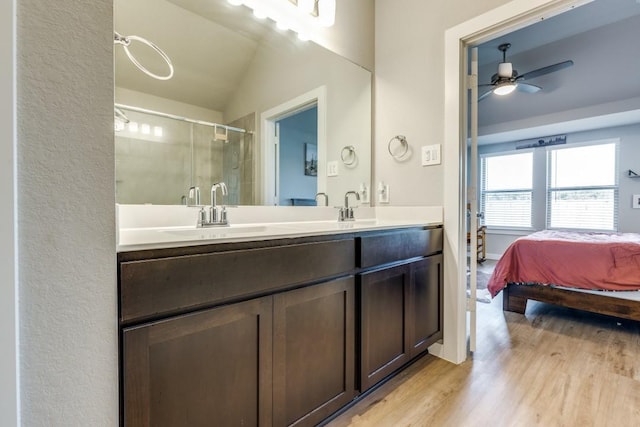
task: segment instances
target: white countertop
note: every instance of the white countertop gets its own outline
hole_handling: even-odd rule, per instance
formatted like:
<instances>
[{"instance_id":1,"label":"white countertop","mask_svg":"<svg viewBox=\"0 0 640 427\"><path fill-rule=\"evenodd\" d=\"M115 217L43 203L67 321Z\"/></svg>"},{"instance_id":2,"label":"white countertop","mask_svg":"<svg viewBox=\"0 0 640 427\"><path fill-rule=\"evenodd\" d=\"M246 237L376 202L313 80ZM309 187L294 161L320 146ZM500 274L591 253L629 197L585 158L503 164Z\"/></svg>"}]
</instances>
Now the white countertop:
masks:
<instances>
[{"instance_id":1,"label":"white countertop","mask_svg":"<svg viewBox=\"0 0 640 427\"><path fill-rule=\"evenodd\" d=\"M411 220L389 220L366 219L346 222L328 221L305 221L274 223L239 224L222 227L199 228L193 227L158 227L124 228L120 229L118 252L211 244L220 243L256 241L274 239L336 234L425 226L441 225L441 222L426 222Z\"/></svg>"},{"instance_id":2,"label":"white countertop","mask_svg":"<svg viewBox=\"0 0 640 427\"><path fill-rule=\"evenodd\" d=\"M228 210L230 226L201 228L195 226L199 208L181 206L142 205L117 205L118 215L117 252L234 242L243 242L367 231L424 226L442 225L442 207L363 207L356 209L356 221L338 222L336 218L337 211L333 208L317 207L235 207Z\"/></svg>"}]
</instances>

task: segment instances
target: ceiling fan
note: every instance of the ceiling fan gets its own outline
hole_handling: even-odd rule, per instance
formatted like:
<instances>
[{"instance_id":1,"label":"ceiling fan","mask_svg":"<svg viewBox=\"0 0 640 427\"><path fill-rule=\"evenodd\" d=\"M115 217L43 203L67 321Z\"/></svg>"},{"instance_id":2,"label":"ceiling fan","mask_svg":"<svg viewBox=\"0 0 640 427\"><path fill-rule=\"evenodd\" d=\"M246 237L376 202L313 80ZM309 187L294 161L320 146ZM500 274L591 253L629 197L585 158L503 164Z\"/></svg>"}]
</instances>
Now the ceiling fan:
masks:
<instances>
[{"instance_id":1,"label":"ceiling fan","mask_svg":"<svg viewBox=\"0 0 640 427\"><path fill-rule=\"evenodd\" d=\"M499 45L498 49L502 52L503 58L502 62L498 64L498 72L492 76L491 83L478 85L479 88L486 87L492 87L492 89L479 96L478 101L481 101L493 93L500 96L509 94L516 90L527 93L535 93L543 88L523 81L533 79L574 65L573 60L569 60L530 71L521 75L514 69L512 63L506 61L506 52L511 46L510 42Z\"/></svg>"}]
</instances>

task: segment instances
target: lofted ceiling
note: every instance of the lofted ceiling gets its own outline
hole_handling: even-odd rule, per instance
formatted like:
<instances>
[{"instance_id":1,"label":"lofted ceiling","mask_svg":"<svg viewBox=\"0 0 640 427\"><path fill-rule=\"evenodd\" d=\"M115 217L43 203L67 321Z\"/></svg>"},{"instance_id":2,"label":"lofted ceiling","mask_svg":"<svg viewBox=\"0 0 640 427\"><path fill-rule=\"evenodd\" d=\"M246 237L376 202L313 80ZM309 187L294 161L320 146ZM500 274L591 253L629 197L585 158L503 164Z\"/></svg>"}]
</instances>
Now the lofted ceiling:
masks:
<instances>
[{"instance_id":1,"label":"lofted ceiling","mask_svg":"<svg viewBox=\"0 0 640 427\"><path fill-rule=\"evenodd\" d=\"M512 63L519 74L570 59L574 61L574 66L528 81L543 88L540 92L532 94L516 92L503 97L491 95L479 103L479 130L481 143L503 142L640 122L640 49L636 43L640 38L640 3L635 0L596 0L591 3L479 45L479 83L489 83L503 57L497 47L503 43L512 43L507 55L507 61Z\"/></svg>"},{"instance_id":2,"label":"lofted ceiling","mask_svg":"<svg viewBox=\"0 0 640 427\"><path fill-rule=\"evenodd\" d=\"M138 70L127 58L122 48L115 46L115 64L116 86L158 96L217 111L223 111L235 89L240 82L254 57L259 45L265 38L272 37L273 30L264 22L249 18L250 12L247 8L233 7L225 0L208 1L194 0L116 0L114 8L114 30L125 36L138 35L158 45L171 59L175 69L174 77L166 82L150 78ZM150 70L164 75L166 67L155 52L139 43L133 43L130 48L135 57Z\"/></svg>"}]
</instances>

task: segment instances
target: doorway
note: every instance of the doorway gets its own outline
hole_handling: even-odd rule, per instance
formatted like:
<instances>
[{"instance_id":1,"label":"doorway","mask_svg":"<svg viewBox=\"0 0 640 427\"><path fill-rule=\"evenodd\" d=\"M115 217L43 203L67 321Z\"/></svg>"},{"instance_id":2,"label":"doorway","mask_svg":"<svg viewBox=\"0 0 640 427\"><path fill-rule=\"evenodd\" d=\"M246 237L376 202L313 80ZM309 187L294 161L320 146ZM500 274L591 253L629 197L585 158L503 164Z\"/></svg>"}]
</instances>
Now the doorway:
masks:
<instances>
[{"instance_id":1,"label":"doorway","mask_svg":"<svg viewBox=\"0 0 640 427\"><path fill-rule=\"evenodd\" d=\"M326 108L326 86L321 86L304 94L285 102L262 113L260 117L260 140L262 180L260 199L262 205L278 205L284 200L282 204L292 206L295 202L311 204L311 199L315 200L316 193L326 191L326 175L317 172L326 169ZM298 141L291 144L293 152L289 152L286 148L282 158L280 154L280 127L284 122L286 137ZM306 188L303 192L289 180L303 178ZM282 178L279 171L283 168L296 175L285 174ZM280 180L284 186L286 193L280 198ZM306 154L309 154L309 167L305 168ZM290 164L279 164L290 158L294 161ZM315 181L315 189L311 195L312 181ZM295 197L302 200L292 201ZM310 175L305 175L306 169ZM316 174L312 176L314 169ZM313 130L315 122L315 133Z\"/></svg>"},{"instance_id":2,"label":"doorway","mask_svg":"<svg viewBox=\"0 0 640 427\"><path fill-rule=\"evenodd\" d=\"M315 103L305 109L294 113L276 121L276 126L278 137L278 160L276 164L276 192L279 206L316 206L315 197L317 192L318 170L318 109Z\"/></svg>"},{"instance_id":3,"label":"doorway","mask_svg":"<svg viewBox=\"0 0 640 427\"><path fill-rule=\"evenodd\" d=\"M475 316L475 306L467 301L466 286L467 228L466 224L468 195L474 198L477 190L472 183L467 182L468 174L465 166L468 160L467 145L468 127L466 81L469 70L468 49L473 46L558 14L562 13L589 2L584 0L538 0L529 2L513 1L450 29L445 32L445 101L444 134L445 144L443 156L450 159L460 159L446 162L444 173L444 226L447 236L445 240L445 282L451 285L445 288L444 303L449 309L444 312L444 323L452 326L446 328L442 348L434 348L435 354L458 364L466 360L468 353L467 338L476 332L467 326L468 314Z\"/></svg>"},{"instance_id":4,"label":"doorway","mask_svg":"<svg viewBox=\"0 0 640 427\"><path fill-rule=\"evenodd\" d=\"M637 125L637 118L620 118L637 106L632 104L605 108L602 104L639 95L640 84L622 80L612 81L606 87L600 88L598 75L608 72L611 63L633 75L640 69L640 63L628 55L624 40L637 39L640 8L636 3L622 0L596 0L578 8L474 44L478 49L480 69L478 81L481 85L478 96L479 158L481 164L476 175L478 185L468 185L475 188L480 212L485 211L487 217L478 224L487 226L487 251L489 258L498 259L516 238L547 228L557 218L547 201L547 179L552 172L546 166L551 154L576 145L593 143L599 140L618 139L621 151L632 157L631 139L637 130L615 126ZM514 93L500 96L493 92L499 85L499 62L514 69L517 83ZM612 223L620 217L619 231L632 231L624 220L626 212L624 205L618 210L611 209ZM578 168L564 162L564 172L572 176L585 169L584 159ZM602 162L605 157L598 155L598 165L591 168L603 171L616 165ZM573 211L565 227L578 229L578 216ZM580 218L584 229L609 229L604 226L597 227ZM471 151L468 147L467 175L471 181ZM479 284L482 270L490 270L484 262L478 271ZM626 181L620 181L619 192L624 195ZM602 212L599 207L588 210ZM588 113L580 110L589 107Z\"/></svg>"}]
</instances>

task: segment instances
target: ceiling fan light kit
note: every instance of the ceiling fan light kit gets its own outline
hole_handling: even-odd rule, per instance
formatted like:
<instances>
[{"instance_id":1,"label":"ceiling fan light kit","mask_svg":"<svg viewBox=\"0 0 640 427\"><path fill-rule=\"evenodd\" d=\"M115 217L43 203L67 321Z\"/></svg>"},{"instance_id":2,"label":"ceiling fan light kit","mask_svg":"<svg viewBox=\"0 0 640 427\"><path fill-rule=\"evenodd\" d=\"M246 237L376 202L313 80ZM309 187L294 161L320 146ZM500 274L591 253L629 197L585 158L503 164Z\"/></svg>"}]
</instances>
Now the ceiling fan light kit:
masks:
<instances>
[{"instance_id":1,"label":"ceiling fan light kit","mask_svg":"<svg viewBox=\"0 0 640 427\"><path fill-rule=\"evenodd\" d=\"M516 90L527 93L534 93L540 91L542 87L523 81L533 79L574 65L573 60L569 60L530 71L521 75L514 69L512 63L506 61L506 52L511 46L510 42L499 45L498 49L502 54L502 62L499 63L497 73L491 77L491 83L478 85L481 87L489 87L489 90L479 96L478 101L480 101L492 94L502 96L510 94Z\"/></svg>"},{"instance_id":2,"label":"ceiling fan light kit","mask_svg":"<svg viewBox=\"0 0 640 427\"><path fill-rule=\"evenodd\" d=\"M496 85L497 86L493 89L493 93L497 95L502 96L507 95L511 93L517 88L517 84L516 83L508 82L504 82Z\"/></svg>"}]
</instances>

